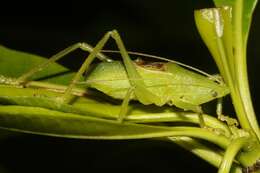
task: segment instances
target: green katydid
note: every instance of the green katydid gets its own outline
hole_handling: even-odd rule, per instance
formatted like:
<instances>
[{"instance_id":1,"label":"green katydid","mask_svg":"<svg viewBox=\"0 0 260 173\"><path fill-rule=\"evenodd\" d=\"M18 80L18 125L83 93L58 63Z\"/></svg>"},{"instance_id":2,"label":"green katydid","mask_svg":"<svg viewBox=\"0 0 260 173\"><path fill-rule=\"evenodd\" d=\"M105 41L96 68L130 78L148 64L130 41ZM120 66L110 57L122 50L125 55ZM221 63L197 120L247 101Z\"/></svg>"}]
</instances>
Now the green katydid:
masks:
<instances>
[{"instance_id":1,"label":"green katydid","mask_svg":"<svg viewBox=\"0 0 260 173\"><path fill-rule=\"evenodd\" d=\"M74 77L65 91L64 95L59 99L63 103L69 103L72 98L72 90L79 81L84 72L88 70L89 66L96 57L105 62L99 63L93 71L88 75L86 83L91 87L101 91L112 97L123 100L118 119L121 123L127 114L127 107L130 100L134 99L146 105L153 104L160 106L167 104L170 105L174 105L179 108L196 112L199 116L201 126L205 126L202 115L201 104L205 103L217 98L221 98L229 93L228 87L224 84L213 80L200 74L188 70L172 62L163 63L161 62L147 64L142 61L132 61L117 31L113 30L114 31L107 32L94 48L85 43L78 43L60 52L52 57L45 63L38 66L23 75L13 82L15 84L24 85L33 74L41 70L46 66L78 48L90 52L90 53ZM118 47L123 60L123 64L119 61L113 61L102 54L101 52L105 44L111 36L114 39Z\"/></svg>"}]
</instances>

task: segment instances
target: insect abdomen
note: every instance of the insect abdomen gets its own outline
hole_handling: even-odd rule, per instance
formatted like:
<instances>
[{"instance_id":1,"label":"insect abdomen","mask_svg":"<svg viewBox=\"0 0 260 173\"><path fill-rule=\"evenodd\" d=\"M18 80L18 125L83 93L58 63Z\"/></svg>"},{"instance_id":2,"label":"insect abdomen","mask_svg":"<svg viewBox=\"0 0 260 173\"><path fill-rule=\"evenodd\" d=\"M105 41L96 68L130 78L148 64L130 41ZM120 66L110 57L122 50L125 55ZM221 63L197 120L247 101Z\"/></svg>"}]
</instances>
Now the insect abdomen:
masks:
<instances>
[{"instance_id":1,"label":"insect abdomen","mask_svg":"<svg viewBox=\"0 0 260 173\"><path fill-rule=\"evenodd\" d=\"M172 101L178 99L185 102L196 105L199 105L219 97L223 97L225 95L229 92L227 86L222 86L209 78L186 69L172 63L160 63L160 68L158 68L158 65L154 66L151 64L136 64L137 71L141 76L145 83L145 87L153 93L157 95L160 100L157 104L159 106L166 104L171 104ZM87 81L89 86L98 90L112 97L119 99L124 99L127 91L130 86L129 80L137 80L135 79L129 79L125 69L123 65L120 61L115 61L111 62L103 62L97 65L95 69L88 76ZM133 93L131 99L136 99Z\"/></svg>"},{"instance_id":2,"label":"insect abdomen","mask_svg":"<svg viewBox=\"0 0 260 173\"><path fill-rule=\"evenodd\" d=\"M112 97L119 99L123 99L130 85L126 71L124 67L120 61L115 61L111 62L103 62L99 63L87 77L87 83L89 87L94 88Z\"/></svg>"}]
</instances>

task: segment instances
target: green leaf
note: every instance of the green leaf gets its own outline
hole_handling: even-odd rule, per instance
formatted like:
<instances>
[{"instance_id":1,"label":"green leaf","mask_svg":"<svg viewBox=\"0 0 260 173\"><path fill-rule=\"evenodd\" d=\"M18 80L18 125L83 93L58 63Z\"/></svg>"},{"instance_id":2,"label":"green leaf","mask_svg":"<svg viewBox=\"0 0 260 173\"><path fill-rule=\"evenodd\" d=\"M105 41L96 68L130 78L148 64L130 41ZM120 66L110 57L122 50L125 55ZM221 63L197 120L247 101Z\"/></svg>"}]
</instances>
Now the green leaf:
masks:
<instances>
[{"instance_id":1,"label":"green leaf","mask_svg":"<svg viewBox=\"0 0 260 173\"><path fill-rule=\"evenodd\" d=\"M233 81L231 79L234 69L232 68L234 59L233 57L232 36L232 27L231 20L232 22L232 17L231 13L232 9L228 7L222 8L212 8L197 10L195 10L194 14L196 25L201 36L203 40L207 46L213 57L219 69L221 74L224 78L225 82L229 83L229 88Z\"/></svg>"},{"instance_id":2,"label":"green leaf","mask_svg":"<svg viewBox=\"0 0 260 173\"><path fill-rule=\"evenodd\" d=\"M31 133L36 134L40 134L52 136L56 136L74 138L103 139L120 139L143 138L156 137L167 136L171 132L170 128L166 128L128 123L121 124L113 120L107 120L93 117L89 116L82 116L77 114L67 113L36 107L10 106L0 106L0 124L1 128L17 131Z\"/></svg>"},{"instance_id":3,"label":"green leaf","mask_svg":"<svg viewBox=\"0 0 260 173\"><path fill-rule=\"evenodd\" d=\"M252 14L253 14L255 8L258 1L259 0L214 0L214 2L218 7L223 6L232 6L234 10L234 8L236 3L238 3L238 1L241 1L243 7L242 8L243 13L242 16L242 28L244 44L246 44L248 37L250 27L252 18Z\"/></svg>"},{"instance_id":4,"label":"green leaf","mask_svg":"<svg viewBox=\"0 0 260 173\"><path fill-rule=\"evenodd\" d=\"M10 49L0 45L0 74L4 75L7 77L18 77L22 74L26 72L36 65L40 64L46 61L46 58L41 57L37 55L27 53ZM74 74L68 69L56 63L53 63L45 69L35 74L31 79L32 80L36 80L47 81L52 83L63 84L67 84Z\"/></svg>"},{"instance_id":5,"label":"green leaf","mask_svg":"<svg viewBox=\"0 0 260 173\"><path fill-rule=\"evenodd\" d=\"M208 140L224 148L228 147L230 142L228 138L214 133L208 130L194 127L178 127L156 126L128 123L126 122L122 124L112 120L108 120L87 116L82 116L77 114L67 113L41 108L35 107L13 106L0 106L0 128L21 132L61 137L88 139L129 139L152 138L158 137L181 136L189 136Z\"/></svg>"}]
</instances>

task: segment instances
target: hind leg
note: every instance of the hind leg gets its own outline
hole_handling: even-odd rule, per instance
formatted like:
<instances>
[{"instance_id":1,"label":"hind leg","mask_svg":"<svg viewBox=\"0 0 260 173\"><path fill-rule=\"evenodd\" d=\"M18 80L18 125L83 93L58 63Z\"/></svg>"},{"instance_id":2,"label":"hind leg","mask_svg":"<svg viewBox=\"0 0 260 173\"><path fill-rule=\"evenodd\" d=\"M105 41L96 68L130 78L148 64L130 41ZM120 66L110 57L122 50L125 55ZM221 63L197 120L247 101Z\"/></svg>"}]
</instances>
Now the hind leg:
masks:
<instances>
[{"instance_id":1,"label":"hind leg","mask_svg":"<svg viewBox=\"0 0 260 173\"><path fill-rule=\"evenodd\" d=\"M67 55L68 54L76 50L76 49L80 49L84 51L86 51L90 53L93 51L93 47L86 43L76 43L61 51L51 57L45 62L41 64L40 64L35 67L31 69L30 70L19 77L16 82L18 84L22 84L28 81L29 78L36 73L42 70L51 64ZM103 54L99 52L96 56L101 60L104 61L112 61L108 58Z\"/></svg>"}]
</instances>

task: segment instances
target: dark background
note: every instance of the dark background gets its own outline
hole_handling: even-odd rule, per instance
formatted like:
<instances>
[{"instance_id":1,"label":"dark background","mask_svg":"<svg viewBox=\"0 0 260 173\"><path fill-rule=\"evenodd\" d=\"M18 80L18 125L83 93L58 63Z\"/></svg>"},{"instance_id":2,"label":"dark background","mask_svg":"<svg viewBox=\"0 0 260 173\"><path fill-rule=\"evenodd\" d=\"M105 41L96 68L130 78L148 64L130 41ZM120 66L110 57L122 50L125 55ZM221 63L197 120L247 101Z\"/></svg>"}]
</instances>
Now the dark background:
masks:
<instances>
[{"instance_id":1,"label":"dark background","mask_svg":"<svg viewBox=\"0 0 260 173\"><path fill-rule=\"evenodd\" d=\"M217 73L217 69L210 55L197 32L193 18L193 10L213 6L209 1L198 0L194 1L183 1L123 0L119 1L87 1L83 3L63 2L59 5L48 4L36 1L27 4L23 2L16 3L16 9L12 6L2 6L7 12L1 11L0 22L0 44L15 49L33 53L48 57L74 43L83 41L94 45L107 31L115 29L119 31L128 50L144 52L174 59L199 68L209 73ZM216 172L216 169L172 143L144 140L120 141L104 141L76 140L19 134L1 138L0 149L0 172L8 173L27 172L97 172L105 171L122 172L136 172L140 171L153 172L180 172L196 171L205 172ZM258 100L260 84L257 79L260 51L259 47L260 43L259 30L260 9L258 5L256 10L249 39L248 60L250 83L254 105ZM78 51L60 62L71 69L76 70L82 61L84 53ZM255 104L256 114L260 111ZM115 45L111 40L108 45Z\"/></svg>"}]
</instances>

